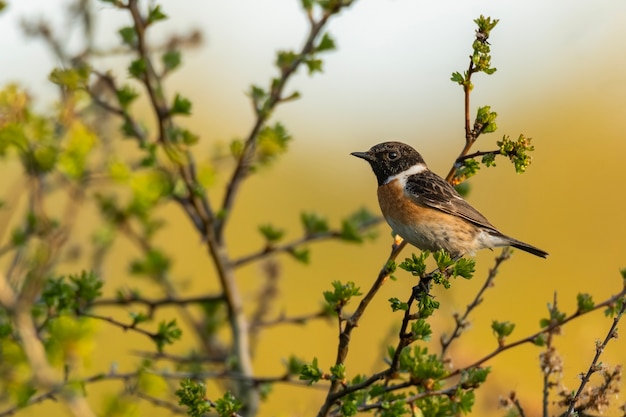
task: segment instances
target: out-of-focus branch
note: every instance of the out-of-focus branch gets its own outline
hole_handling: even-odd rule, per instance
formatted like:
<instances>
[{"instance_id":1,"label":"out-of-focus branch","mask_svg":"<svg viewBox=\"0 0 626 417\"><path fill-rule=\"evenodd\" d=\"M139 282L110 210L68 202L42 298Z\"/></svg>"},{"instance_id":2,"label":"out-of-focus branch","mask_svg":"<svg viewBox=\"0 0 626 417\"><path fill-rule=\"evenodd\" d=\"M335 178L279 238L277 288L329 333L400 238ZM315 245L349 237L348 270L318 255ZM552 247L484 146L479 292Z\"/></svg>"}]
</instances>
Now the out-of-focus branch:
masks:
<instances>
[{"instance_id":1,"label":"out-of-focus branch","mask_svg":"<svg viewBox=\"0 0 626 417\"><path fill-rule=\"evenodd\" d=\"M310 25L308 35L302 47L290 64L281 68L281 73L279 78L274 79L271 85L269 96L262 109L256 109L256 120L243 145L242 151L235 168L227 185L225 194L220 209L220 217L215 226L216 241L221 242L223 238L223 230L231 215L237 193L243 181L249 174L256 148L259 133L277 105L284 100L283 91L289 79L304 62L306 58L314 52L315 42L330 18L337 14L343 9L351 5L353 1L336 1L333 9L325 10L321 17L317 21L310 11L308 15Z\"/></svg>"},{"instance_id":2,"label":"out-of-focus branch","mask_svg":"<svg viewBox=\"0 0 626 417\"><path fill-rule=\"evenodd\" d=\"M280 245L270 245L250 254L241 257L232 261L231 264L234 267L240 267L252 262L261 260L273 254L280 253L290 253L300 246L309 243L326 241L332 239L340 239L343 233L339 230L333 230L331 231L309 234L303 236L290 242ZM359 232L360 232L368 229L382 222L383 218L381 217L377 217L359 226Z\"/></svg>"}]
</instances>

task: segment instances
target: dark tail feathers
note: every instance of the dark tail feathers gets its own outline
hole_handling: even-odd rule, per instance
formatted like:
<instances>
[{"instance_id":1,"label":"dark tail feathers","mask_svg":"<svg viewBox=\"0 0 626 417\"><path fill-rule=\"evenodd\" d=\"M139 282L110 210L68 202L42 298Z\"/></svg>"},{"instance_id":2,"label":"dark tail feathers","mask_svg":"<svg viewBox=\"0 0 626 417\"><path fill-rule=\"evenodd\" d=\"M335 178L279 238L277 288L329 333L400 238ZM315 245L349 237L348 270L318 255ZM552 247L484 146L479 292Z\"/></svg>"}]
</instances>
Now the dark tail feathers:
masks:
<instances>
[{"instance_id":1,"label":"dark tail feathers","mask_svg":"<svg viewBox=\"0 0 626 417\"><path fill-rule=\"evenodd\" d=\"M529 253L542 258L547 258L548 253L536 247L517 240L511 238L510 241L511 241L510 245L513 247Z\"/></svg>"}]
</instances>

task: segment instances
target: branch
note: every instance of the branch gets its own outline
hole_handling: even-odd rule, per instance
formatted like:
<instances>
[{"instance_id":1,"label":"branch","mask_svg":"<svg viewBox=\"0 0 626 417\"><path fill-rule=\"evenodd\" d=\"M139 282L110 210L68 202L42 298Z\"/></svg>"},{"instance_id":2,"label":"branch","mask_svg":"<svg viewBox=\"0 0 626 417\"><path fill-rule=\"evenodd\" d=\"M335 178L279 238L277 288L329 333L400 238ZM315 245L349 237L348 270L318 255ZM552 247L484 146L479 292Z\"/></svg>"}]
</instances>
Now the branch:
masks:
<instances>
[{"instance_id":1,"label":"branch","mask_svg":"<svg viewBox=\"0 0 626 417\"><path fill-rule=\"evenodd\" d=\"M448 379L460 375L463 370L477 367L503 352L523 344L532 343L541 335L552 331L577 318L585 315L602 308L607 307L617 302L621 299L626 296L626 287L617 294L585 311L577 311L569 316L560 321L552 323L543 329L531 335L511 343L501 345L493 351L482 358L463 368L459 368L447 375L444 379Z\"/></svg>"},{"instance_id":2,"label":"branch","mask_svg":"<svg viewBox=\"0 0 626 417\"><path fill-rule=\"evenodd\" d=\"M482 303L483 299L483 295L487 289L493 286L493 282L499 270L500 265L505 261L509 259L511 255L511 251L508 247L503 249L500 255L496 257L494 266L489 271L489 273L483 285L476 295L472 302L466 307L466 310L461 317L455 314L455 327L451 335L446 339L443 333L440 339L441 347L441 357L443 358L447 350L453 341L459 337L467 325L467 318L472 311Z\"/></svg>"},{"instance_id":3,"label":"branch","mask_svg":"<svg viewBox=\"0 0 626 417\"><path fill-rule=\"evenodd\" d=\"M492 151L478 151L471 154L462 155L457 158L455 162L457 164L459 164L468 159L472 159L480 156L489 155L501 155L501 154L500 150L494 150Z\"/></svg>"},{"instance_id":4,"label":"branch","mask_svg":"<svg viewBox=\"0 0 626 417\"><path fill-rule=\"evenodd\" d=\"M330 318L330 313L325 310L320 310L319 312L289 317L282 314L278 317L272 320L260 321L251 325L251 330L262 327L270 327L280 325L290 324L295 325L302 325L313 319L326 318Z\"/></svg>"},{"instance_id":5,"label":"branch","mask_svg":"<svg viewBox=\"0 0 626 417\"><path fill-rule=\"evenodd\" d=\"M240 186L249 173L256 148L258 135L264 125L277 105L283 100L283 91L288 81L304 61L306 57L312 54L315 49L315 41L330 18L341 11L341 9L347 7L352 4L352 0L348 1L337 1L333 9L324 11L320 19L316 21L310 12L308 16L310 25L308 35L300 51L288 66L281 68L280 78L275 78L272 82L269 96L262 109L256 109L256 120L244 143L242 152L226 188L220 211L221 215L215 226L215 234L218 242L222 242L224 228L230 217L236 196Z\"/></svg>"},{"instance_id":6,"label":"branch","mask_svg":"<svg viewBox=\"0 0 626 417\"><path fill-rule=\"evenodd\" d=\"M208 295L184 298L168 296L160 299L146 299L133 294L128 296L127 298L123 297L117 298L95 300L89 307L108 306L125 306L133 304L138 304L146 306L149 310L151 315L153 311L159 307L168 305L183 306L190 304L215 303L224 301L224 297L221 295Z\"/></svg>"},{"instance_id":7,"label":"branch","mask_svg":"<svg viewBox=\"0 0 626 417\"><path fill-rule=\"evenodd\" d=\"M148 337L153 341L159 338L158 334L147 331L136 326L140 323L135 322L128 324L123 323L111 317L103 316L95 314L89 313L79 313L80 316L93 319L104 321L109 323L115 326L120 328L125 331L131 330Z\"/></svg>"},{"instance_id":8,"label":"branch","mask_svg":"<svg viewBox=\"0 0 626 417\"><path fill-rule=\"evenodd\" d=\"M255 261L261 260L272 254L279 253L289 253L298 247L306 243L319 242L331 239L340 239L342 235L341 230L334 230L330 231L304 235L304 236L279 246L271 245L267 246L253 253L244 256L231 262L231 266L236 268ZM383 219L382 217L377 217L360 225L358 231L362 231L381 223Z\"/></svg>"},{"instance_id":9,"label":"branch","mask_svg":"<svg viewBox=\"0 0 626 417\"><path fill-rule=\"evenodd\" d=\"M601 343L596 343L596 352L587 372L582 379L581 383L576 393L572 399L567 410L564 415L566 417L573 415L576 403L579 400L585 386L589 382L591 375L600 369L600 365L598 365L598 360L611 339L617 338L617 326L623 315L626 310L626 299L621 299L622 304L621 308L613 320L613 322L603 342ZM622 293L626 293L626 291L622 291Z\"/></svg>"}]
</instances>

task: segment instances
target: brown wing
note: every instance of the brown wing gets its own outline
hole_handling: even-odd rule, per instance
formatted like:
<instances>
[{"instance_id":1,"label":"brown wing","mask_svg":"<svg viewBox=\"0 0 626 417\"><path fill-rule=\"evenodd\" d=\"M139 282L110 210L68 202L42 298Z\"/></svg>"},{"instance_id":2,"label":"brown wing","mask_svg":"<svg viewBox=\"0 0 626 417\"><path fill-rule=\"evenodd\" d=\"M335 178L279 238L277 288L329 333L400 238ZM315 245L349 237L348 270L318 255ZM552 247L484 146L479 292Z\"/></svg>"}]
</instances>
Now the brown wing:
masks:
<instances>
[{"instance_id":1,"label":"brown wing","mask_svg":"<svg viewBox=\"0 0 626 417\"><path fill-rule=\"evenodd\" d=\"M437 209L445 213L460 217L470 222L479 226L491 229L497 232L496 228L479 212L463 199L455 189L443 179L431 171L426 171L413 175L407 178L405 188L405 192L415 203Z\"/></svg>"}]
</instances>

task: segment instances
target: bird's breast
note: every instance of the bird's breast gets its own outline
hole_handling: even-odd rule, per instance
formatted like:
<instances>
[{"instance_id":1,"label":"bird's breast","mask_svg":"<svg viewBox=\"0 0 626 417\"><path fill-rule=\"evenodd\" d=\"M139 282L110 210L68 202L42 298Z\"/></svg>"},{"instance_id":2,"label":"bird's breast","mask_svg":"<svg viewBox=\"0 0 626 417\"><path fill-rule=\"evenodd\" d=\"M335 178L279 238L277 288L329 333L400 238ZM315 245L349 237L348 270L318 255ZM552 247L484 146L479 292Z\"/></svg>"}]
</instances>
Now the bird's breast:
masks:
<instances>
[{"instance_id":1,"label":"bird's breast","mask_svg":"<svg viewBox=\"0 0 626 417\"><path fill-rule=\"evenodd\" d=\"M394 231L417 248L435 251L443 248L454 255L473 251L477 249L475 238L478 232L477 228L459 217L448 214L434 208L419 204L406 195L404 188L397 179L378 187L378 198L381 210L385 218Z\"/></svg>"}]
</instances>

